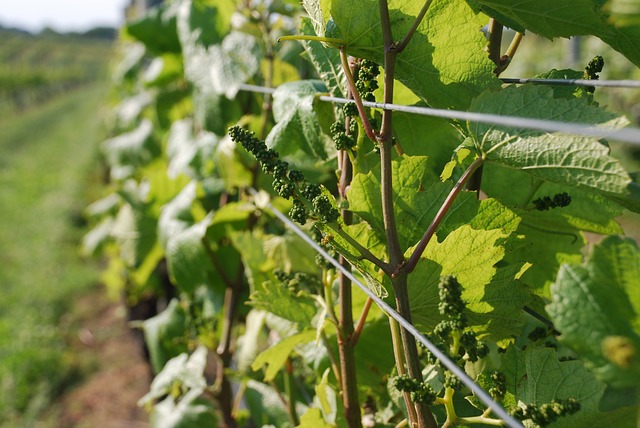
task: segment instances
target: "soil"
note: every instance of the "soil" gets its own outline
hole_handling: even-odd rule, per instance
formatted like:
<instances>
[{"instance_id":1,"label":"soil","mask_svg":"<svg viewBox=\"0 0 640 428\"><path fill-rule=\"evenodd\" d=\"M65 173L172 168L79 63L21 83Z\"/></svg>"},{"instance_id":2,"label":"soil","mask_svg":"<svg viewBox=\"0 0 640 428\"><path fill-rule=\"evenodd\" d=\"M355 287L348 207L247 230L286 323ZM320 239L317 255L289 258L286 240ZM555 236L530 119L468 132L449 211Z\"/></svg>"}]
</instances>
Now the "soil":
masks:
<instances>
[{"instance_id":1,"label":"soil","mask_svg":"<svg viewBox=\"0 0 640 428\"><path fill-rule=\"evenodd\" d=\"M127 323L125 305L108 298L103 286L76 301L74 312L66 322L70 331L69 350L80 369L80 376L78 382L63 394L57 404L57 426L67 428L145 428L150 427L147 413L137 405L138 400L148 392L151 378L150 368L145 358L140 336L136 336Z\"/></svg>"}]
</instances>

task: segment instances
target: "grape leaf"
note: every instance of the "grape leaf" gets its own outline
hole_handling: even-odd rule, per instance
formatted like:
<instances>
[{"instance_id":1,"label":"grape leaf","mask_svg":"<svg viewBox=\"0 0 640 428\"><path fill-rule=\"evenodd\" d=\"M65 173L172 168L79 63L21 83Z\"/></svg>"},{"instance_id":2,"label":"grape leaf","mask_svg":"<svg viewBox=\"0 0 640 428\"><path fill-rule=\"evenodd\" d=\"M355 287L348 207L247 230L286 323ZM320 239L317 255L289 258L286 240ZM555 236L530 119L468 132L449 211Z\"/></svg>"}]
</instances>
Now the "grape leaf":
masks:
<instances>
[{"instance_id":1,"label":"grape leaf","mask_svg":"<svg viewBox=\"0 0 640 428\"><path fill-rule=\"evenodd\" d=\"M579 360L559 361L556 352L553 348L544 348L529 346L523 351L511 345L502 357L502 364L501 369L505 375L507 382L507 395L504 401L514 405L518 402L540 405L550 402L555 399L563 399L574 398L580 402L581 409L573 415L565 416L548 426L558 428L579 428L601 425L604 420L612 426L628 428L635 427L635 416L637 412L637 407L622 408L616 411L603 413L598 410L598 406L605 389L605 385L597 381Z\"/></svg>"},{"instance_id":2,"label":"grape leaf","mask_svg":"<svg viewBox=\"0 0 640 428\"><path fill-rule=\"evenodd\" d=\"M260 63L264 55L260 46L253 36L237 31L231 31L224 39L220 46L216 45L209 47L208 52L212 60L210 64L210 72L212 76L213 88L217 93L224 94L228 99L233 99L237 93L240 85L246 82L255 74L260 70Z\"/></svg>"},{"instance_id":3,"label":"grape leaf","mask_svg":"<svg viewBox=\"0 0 640 428\"><path fill-rule=\"evenodd\" d=\"M439 278L444 275L454 275L463 287L462 299L467 303L467 312L469 323L476 331L490 335L494 341L511 341L511 336L518 333L524 324L524 317L521 309L529 299L527 291L519 284L517 280L526 267L522 263L515 265L497 266L510 246L509 234L499 229L489 230L475 230L466 224L450 233L442 243L432 240L427 247L423 256L408 280L408 289L414 324L423 330L430 331L442 318L438 310L439 297L438 286Z\"/></svg>"},{"instance_id":4,"label":"grape leaf","mask_svg":"<svg viewBox=\"0 0 640 428\"><path fill-rule=\"evenodd\" d=\"M419 240L446 198L452 187L452 183L441 183L429 158L422 156L404 156L392 162L393 176L393 196L397 226L401 247L406 248L414 244ZM369 223L373 229L380 237L385 237L385 227L383 221L379 171L371 171L366 174L357 174L353 180L347 194L350 210ZM471 195L462 195L457 203L471 202L475 197ZM455 212L457 206L450 211Z\"/></svg>"},{"instance_id":5,"label":"grape leaf","mask_svg":"<svg viewBox=\"0 0 640 428\"><path fill-rule=\"evenodd\" d=\"M493 17L514 30L522 32L526 30L548 38L561 37L568 37L580 35L595 35L624 55L636 65L640 65L640 26L636 25L622 26L616 26L607 21L609 13L603 9L604 0L574 0L570 2L563 2L552 0L524 0L516 2L509 0L468 0L475 8Z\"/></svg>"},{"instance_id":6,"label":"grape leaf","mask_svg":"<svg viewBox=\"0 0 640 428\"><path fill-rule=\"evenodd\" d=\"M300 417L300 425L298 425L298 428L331 428L335 425L328 424L324 419L322 412L319 408L309 408L305 414Z\"/></svg>"},{"instance_id":7,"label":"grape leaf","mask_svg":"<svg viewBox=\"0 0 640 428\"><path fill-rule=\"evenodd\" d=\"M523 236L522 244L508 254L507 260L514 262L524 260L533 265L522 275L522 282L528 286L534 293L543 297L550 297L549 288L553 282L562 263L578 263L581 259L581 250L586 242L580 232L574 229L568 229L563 232L558 232L541 230L530 224L523 222L516 232Z\"/></svg>"},{"instance_id":8,"label":"grape leaf","mask_svg":"<svg viewBox=\"0 0 640 428\"><path fill-rule=\"evenodd\" d=\"M250 296L250 301L246 303L258 309L264 309L278 316L298 324L301 328L312 325L312 321L317 312L315 301L309 294L302 291L296 293L291 290L284 284L264 282Z\"/></svg>"},{"instance_id":9,"label":"grape leaf","mask_svg":"<svg viewBox=\"0 0 640 428\"><path fill-rule=\"evenodd\" d=\"M268 146L279 152L281 156L291 155L301 150L307 155L319 159L327 159L327 148L331 143L330 137L323 132L323 127L333 122L333 112L330 104L316 102L316 96L322 93L326 93L327 89L321 81L307 80L284 84L277 88L273 95L273 115L277 123L269 133L265 141Z\"/></svg>"},{"instance_id":10,"label":"grape leaf","mask_svg":"<svg viewBox=\"0 0 640 428\"><path fill-rule=\"evenodd\" d=\"M609 198L632 199L631 178L619 162L609 155L609 148L596 139L561 133L551 133L475 123L469 123L468 128L478 151L489 161L521 170L541 180L549 181L562 185L596 191ZM522 87L511 86L503 90L485 93L473 101L471 110L480 112L560 121L598 124L607 129L614 129L626 124L626 120L614 114L590 105L583 99L554 99L552 89L534 86Z\"/></svg>"},{"instance_id":11,"label":"grape leaf","mask_svg":"<svg viewBox=\"0 0 640 428\"><path fill-rule=\"evenodd\" d=\"M145 342L148 349L153 370L157 373L161 371L167 361L176 356L187 351L186 343L179 339L183 337L186 326L186 314L184 308L181 307L177 299L172 299L166 309L156 316L144 321L143 328L145 338Z\"/></svg>"},{"instance_id":12,"label":"grape leaf","mask_svg":"<svg viewBox=\"0 0 640 428\"><path fill-rule=\"evenodd\" d=\"M199 286L209 284L211 281L209 272L212 268L211 261L202 243L206 233L207 228L211 220L211 215L199 222L192 225L169 238L166 248L167 268L170 276L172 280L180 290L189 293L194 292Z\"/></svg>"},{"instance_id":13,"label":"grape leaf","mask_svg":"<svg viewBox=\"0 0 640 428\"><path fill-rule=\"evenodd\" d=\"M431 159L423 156L404 156L392 162L394 188L393 196L398 234L402 248L407 248L418 242L435 217L454 185L451 181L441 182ZM458 196L437 232L438 239L442 239L452 230L473 220L475 228L489 227L515 227L506 225L516 218L509 210L502 209L496 201L478 201L474 192L462 192ZM371 171L367 174L356 174L347 193L350 210L369 223L374 231L381 237L385 236L385 229L382 218L382 205L381 201L379 172ZM489 223L496 221L494 226Z\"/></svg>"},{"instance_id":14,"label":"grape leaf","mask_svg":"<svg viewBox=\"0 0 640 428\"><path fill-rule=\"evenodd\" d=\"M193 180L186 185L175 198L163 206L158 221L158 240L166 252L168 243L171 237L178 234L196 222L192 208L196 198L196 194L198 186L197 182Z\"/></svg>"},{"instance_id":15,"label":"grape leaf","mask_svg":"<svg viewBox=\"0 0 640 428\"><path fill-rule=\"evenodd\" d=\"M243 396L254 426L267 426L287 428L293 428L289 414L285 405L277 393L274 393L274 389L269 385L250 379L246 384L246 389ZM297 403L296 410L303 410L298 413L303 414L304 410L299 408L301 403Z\"/></svg>"},{"instance_id":16,"label":"grape leaf","mask_svg":"<svg viewBox=\"0 0 640 428\"><path fill-rule=\"evenodd\" d=\"M135 129L129 132L123 133L113 138L106 140L102 143L101 149L108 163L112 167L111 176L114 180L122 180L130 177L136 167L139 167L151 161L157 152L153 136L153 126L150 120L144 118Z\"/></svg>"},{"instance_id":17,"label":"grape leaf","mask_svg":"<svg viewBox=\"0 0 640 428\"><path fill-rule=\"evenodd\" d=\"M147 206L143 206L138 209L127 203L121 207L112 225L110 233L118 245L121 259L131 268L136 268L142 263L153 247L156 239L156 221L153 217L148 215Z\"/></svg>"},{"instance_id":18,"label":"grape leaf","mask_svg":"<svg viewBox=\"0 0 640 428\"><path fill-rule=\"evenodd\" d=\"M304 48L320 77L328 89L332 96L341 97L345 97L347 84L345 75L342 70L340 57L338 50L325 48L320 42L312 41L301 41ZM316 35L313 29L312 21L308 18L302 18L300 30L302 34L309 35Z\"/></svg>"},{"instance_id":19,"label":"grape leaf","mask_svg":"<svg viewBox=\"0 0 640 428\"><path fill-rule=\"evenodd\" d=\"M204 426L218 426L219 423L215 408L210 401L199 397L195 390L186 394L177 404L171 395L155 406L151 415L151 420L153 428L196 428Z\"/></svg>"},{"instance_id":20,"label":"grape leaf","mask_svg":"<svg viewBox=\"0 0 640 428\"><path fill-rule=\"evenodd\" d=\"M406 154L412 156L427 156L435 162L434 171L441 171L445 164L451 159L451 155L455 148L462 143L462 136L450 123L442 119L400 112L394 112L393 117L393 123L394 135ZM399 102L396 92L394 90L396 102Z\"/></svg>"},{"instance_id":21,"label":"grape leaf","mask_svg":"<svg viewBox=\"0 0 640 428\"><path fill-rule=\"evenodd\" d=\"M181 49L180 43L178 37L176 19L178 3L173 3L167 5L163 4L149 10L148 13L139 19L130 23L126 27L127 33L138 40L142 42L149 51L158 54L169 52L179 53Z\"/></svg>"},{"instance_id":22,"label":"grape leaf","mask_svg":"<svg viewBox=\"0 0 640 428\"><path fill-rule=\"evenodd\" d=\"M640 250L633 240L614 237L609 237L593 248L584 265L562 265L552 289L552 303L546 307L556 327L561 333L560 340L576 351L585 361L586 366L593 371L597 378L616 387L640 386L640 300L638 290L640 283Z\"/></svg>"},{"instance_id":23,"label":"grape leaf","mask_svg":"<svg viewBox=\"0 0 640 428\"><path fill-rule=\"evenodd\" d=\"M180 386L193 391L203 392L207 385L204 376L204 372L206 364L207 348L201 345L190 355L183 353L169 360L158 374L154 378L150 386L150 391L141 398L137 404L141 406L154 401L172 393L175 387L176 381Z\"/></svg>"},{"instance_id":24,"label":"grape leaf","mask_svg":"<svg viewBox=\"0 0 640 428\"><path fill-rule=\"evenodd\" d=\"M406 49L398 56L395 77L431 106L445 108L467 109L472 99L487 88L498 88L499 82L493 73L496 64L490 61L485 50L487 41L479 30L486 22L486 18L475 14L464 0L434 0ZM367 58L379 64L383 64L383 45L378 0L355 1L347 0L334 0L331 5L331 15L336 28L327 25L326 36L345 39L347 52L355 56ZM391 27L396 40L400 40L406 34L424 4L424 0L391 0L389 6Z\"/></svg>"},{"instance_id":25,"label":"grape leaf","mask_svg":"<svg viewBox=\"0 0 640 428\"><path fill-rule=\"evenodd\" d=\"M177 29L179 37L182 43L188 40L192 43L208 47L208 46L221 43L223 39L229 32L231 28L231 18L236 6L234 0L218 0L214 2L203 0L180 0L177 14Z\"/></svg>"},{"instance_id":26,"label":"grape leaf","mask_svg":"<svg viewBox=\"0 0 640 428\"><path fill-rule=\"evenodd\" d=\"M575 229L583 231L605 234L617 234L623 232L620 226L614 219L622 214L622 208L616 203L596 193L540 180L522 171L516 170L493 163L489 163L484 167L482 179L482 190L490 196L498 199L518 213L525 223L549 232L571 233ZM553 198L558 193L567 193L572 200L568 206L555 208L544 211L536 210L533 201L546 196ZM509 182L509 187L503 184Z\"/></svg>"},{"instance_id":27,"label":"grape leaf","mask_svg":"<svg viewBox=\"0 0 640 428\"><path fill-rule=\"evenodd\" d=\"M280 370L284 365L287 359L296 346L313 341L316 337L316 330L305 330L292 336L287 337L258 355L251 365L251 367L255 372L266 365L267 366L264 379L267 382L272 381Z\"/></svg>"}]
</instances>

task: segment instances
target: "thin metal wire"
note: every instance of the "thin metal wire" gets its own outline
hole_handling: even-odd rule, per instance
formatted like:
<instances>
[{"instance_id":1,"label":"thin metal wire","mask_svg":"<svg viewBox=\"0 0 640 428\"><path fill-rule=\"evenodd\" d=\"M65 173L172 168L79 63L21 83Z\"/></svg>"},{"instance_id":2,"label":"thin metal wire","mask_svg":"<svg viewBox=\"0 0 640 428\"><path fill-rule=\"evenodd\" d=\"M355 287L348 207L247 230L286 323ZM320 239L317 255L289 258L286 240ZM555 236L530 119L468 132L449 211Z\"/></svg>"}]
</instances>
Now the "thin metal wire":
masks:
<instances>
[{"instance_id":1,"label":"thin metal wire","mask_svg":"<svg viewBox=\"0 0 640 428\"><path fill-rule=\"evenodd\" d=\"M368 107L404 112L421 115L496 125L550 132L561 132L576 135L613 140L633 144L640 145L640 128L630 127L614 130L587 123L573 123L494 114L458 111L454 110L437 109L428 107L399 105L364 101L363 104ZM273 93L276 89L250 85L240 85L238 89L266 93ZM319 96L320 101L331 102L341 104L353 103L353 100L329 96Z\"/></svg>"},{"instance_id":2,"label":"thin metal wire","mask_svg":"<svg viewBox=\"0 0 640 428\"><path fill-rule=\"evenodd\" d=\"M590 137L601 138L634 144L640 144L640 128L630 127L615 130L597 126L587 123L571 123L556 121L483 113L438 109L427 107L399 105L364 101L363 104L368 107L404 112L441 118L463 120L478 123L482 123L550 132L559 132ZM354 102L347 99L328 96L322 96L318 98L324 101L344 104Z\"/></svg>"},{"instance_id":3,"label":"thin metal wire","mask_svg":"<svg viewBox=\"0 0 640 428\"><path fill-rule=\"evenodd\" d=\"M598 87L621 88L640 88L640 81L636 80L603 80L573 79L556 79L534 78L499 78L503 83L512 84L537 84L559 86L587 86Z\"/></svg>"},{"instance_id":4,"label":"thin metal wire","mask_svg":"<svg viewBox=\"0 0 640 428\"><path fill-rule=\"evenodd\" d=\"M512 416L507 413L505 409L496 402L458 366L430 341L425 337L409 322L383 300L374 293L364 284L360 280L356 278L350 270L344 268L337 260L332 257L287 217L279 211L268 201L267 206L273 213L277 217L289 228L345 275L381 308L385 312L399 323L406 330L428 349L442 364L459 378L463 384L467 387L499 417L510 427L515 428L523 428L523 425ZM247 189L252 195L257 196L258 192L252 188Z\"/></svg>"}]
</instances>

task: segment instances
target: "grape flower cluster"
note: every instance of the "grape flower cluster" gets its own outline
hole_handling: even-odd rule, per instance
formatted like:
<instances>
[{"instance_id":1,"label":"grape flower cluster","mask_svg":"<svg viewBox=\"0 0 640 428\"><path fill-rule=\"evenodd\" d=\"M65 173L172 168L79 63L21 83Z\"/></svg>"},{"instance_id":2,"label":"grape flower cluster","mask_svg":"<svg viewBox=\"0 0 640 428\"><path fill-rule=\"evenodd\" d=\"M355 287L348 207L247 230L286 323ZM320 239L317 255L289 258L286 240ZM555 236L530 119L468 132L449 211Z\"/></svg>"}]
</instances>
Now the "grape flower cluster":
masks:
<instances>
[{"instance_id":1,"label":"grape flower cluster","mask_svg":"<svg viewBox=\"0 0 640 428\"><path fill-rule=\"evenodd\" d=\"M522 421L529 420L537 426L542 427L549 425L561 417L573 414L580 410L580 403L574 398L555 400L549 403L538 405L533 404L525 405L521 404L511 413L514 417Z\"/></svg>"},{"instance_id":2,"label":"grape flower cluster","mask_svg":"<svg viewBox=\"0 0 640 428\"><path fill-rule=\"evenodd\" d=\"M293 206L289 212L290 217L300 224L304 225L310 216L324 223L336 222L340 214L333 205L329 197L323 194L320 185L308 182L301 171L290 168L288 162L280 160L278 152L267 147L266 143L258 138L251 132L238 126L234 126L229 129L229 135L234 142L239 143L258 160L263 172L274 177L273 188L280 196L286 199L293 199Z\"/></svg>"},{"instance_id":3,"label":"grape flower cluster","mask_svg":"<svg viewBox=\"0 0 640 428\"><path fill-rule=\"evenodd\" d=\"M564 207L569 206L572 200L571 196L567 192L555 194L553 197L547 196L533 200L533 203L536 210L540 211L544 211L555 208Z\"/></svg>"},{"instance_id":4,"label":"grape flower cluster","mask_svg":"<svg viewBox=\"0 0 640 428\"><path fill-rule=\"evenodd\" d=\"M433 343L444 352L449 353L451 357L460 367L464 367L466 361L475 362L488 355L489 349L486 344L478 340L475 333L468 326L468 322L465 312L466 304L462 298L462 287L454 276L448 275L440 278L439 287L439 301L438 310L445 318L434 327L432 338ZM430 363L438 365L444 372L444 387L460 390L463 385L457 377L447 370L441 364L428 350L426 354Z\"/></svg>"},{"instance_id":5,"label":"grape flower cluster","mask_svg":"<svg viewBox=\"0 0 640 428\"><path fill-rule=\"evenodd\" d=\"M585 68L584 73L584 79L591 80L598 80L599 78L598 73L602 72L604 65L604 61L603 57L598 55L591 60ZM588 86L584 88L587 92L591 93L595 92L595 86Z\"/></svg>"},{"instance_id":6,"label":"grape flower cluster","mask_svg":"<svg viewBox=\"0 0 640 428\"><path fill-rule=\"evenodd\" d=\"M310 291L316 291L322 287L320 279L315 275L304 272L290 272L288 273L280 269L274 269L274 275L277 280L286 285L293 292L301 290Z\"/></svg>"},{"instance_id":7,"label":"grape flower cluster","mask_svg":"<svg viewBox=\"0 0 640 428\"><path fill-rule=\"evenodd\" d=\"M379 66L373 62L365 59L361 59L356 69L357 73L355 77L355 85L363 101L375 101L374 91L378 88L377 78L380 72L379 70ZM357 106L353 103L343 105L343 111L346 116L358 116Z\"/></svg>"},{"instance_id":8,"label":"grape flower cluster","mask_svg":"<svg viewBox=\"0 0 640 428\"><path fill-rule=\"evenodd\" d=\"M410 393L411 399L414 402L420 402L429 405L435 402L436 394L432 387L425 382L420 382L405 374L397 377L394 380L394 385L397 390Z\"/></svg>"},{"instance_id":9,"label":"grape flower cluster","mask_svg":"<svg viewBox=\"0 0 640 428\"><path fill-rule=\"evenodd\" d=\"M335 146L337 150L348 150L353 149L356 145L356 141L353 136L354 132L350 132L348 135L345 131L345 124L341 121L337 121L331 125L330 129ZM356 123L353 119L350 124L354 124ZM350 131L354 131L351 128Z\"/></svg>"}]
</instances>

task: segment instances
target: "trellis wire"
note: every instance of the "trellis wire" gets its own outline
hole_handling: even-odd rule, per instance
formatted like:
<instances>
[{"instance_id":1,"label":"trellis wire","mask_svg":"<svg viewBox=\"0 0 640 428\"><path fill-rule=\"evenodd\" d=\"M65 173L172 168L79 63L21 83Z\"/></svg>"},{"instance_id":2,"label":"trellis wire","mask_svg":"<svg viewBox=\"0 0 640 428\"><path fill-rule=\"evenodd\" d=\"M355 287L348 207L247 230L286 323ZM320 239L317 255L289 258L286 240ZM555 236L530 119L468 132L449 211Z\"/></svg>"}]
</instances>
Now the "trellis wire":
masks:
<instances>
[{"instance_id":1,"label":"trellis wire","mask_svg":"<svg viewBox=\"0 0 640 428\"><path fill-rule=\"evenodd\" d=\"M538 84L558 86L585 86L598 87L621 88L640 88L640 81L636 80L604 80L574 79L562 79L540 78L499 78L503 83L512 84Z\"/></svg>"},{"instance_id":2,"label":"trellis wire","mask_svg":"<svg viewBox=\"0 0 640 428\"><path fill-rule=\"evenodd\" d=\"M418 106L409 106L387 103L368 102L364 100L363 104L367 107L397 111L440 118L462 120L480 123L551 132L560 132L589 137L604 138L627 143L640 145L640 128L630 127L615 130L597 126L587 123L569 123L565 122L503 115L440 109ZM239 89L255 92L268 93L273 93L276 89L252 85L239 85ZM341 104L353 103L354 101L350 99L328 96L320 96L319 100Z\"/></svg>"},{"instance_id":3,"label":"trellis wire","mask_svg":"<svg viewBox=\"0 0 640 428\"><path fill-rule=\"evenodd\" d=\"M564 122L494 114L459 111L416 106L407 106L395 104L363 101L363 105L367 107L404 112L434 117L462 120L481 123L549 132L560 132L588 137L603 138L634 144L640 144L640 128L630 127L615 130L597 126L587 123L570 123ZM345 104L354 102L352 100L329 96L322 96L318 97L323 101Z\"/></svg>"},{"instance_id":4,"label":"trellis wire","mask_svg":"<svg viewBox=\"0 0 640 428\"><path fill-rule=\"evenodd\" d=\"M523 425L512 416L508 414L504 408L494 400L458 366L430 341L419 332L415 327L353 275L351 271L343 267L337 260L332 257L287 217L279 211L268 201L266 205L272 213L284 223L289 228L347 277L356 285L385 312L396 321L422 344L448 369L461 380L462 383L466 386L501 419L510 427L515 428L523 428ZM258 192L252 188L248 188L249 192L254 196L258 196Z\"/></svg>"}]
</instances>

